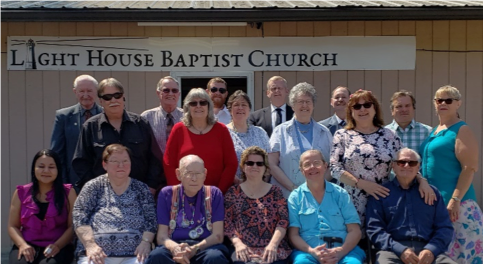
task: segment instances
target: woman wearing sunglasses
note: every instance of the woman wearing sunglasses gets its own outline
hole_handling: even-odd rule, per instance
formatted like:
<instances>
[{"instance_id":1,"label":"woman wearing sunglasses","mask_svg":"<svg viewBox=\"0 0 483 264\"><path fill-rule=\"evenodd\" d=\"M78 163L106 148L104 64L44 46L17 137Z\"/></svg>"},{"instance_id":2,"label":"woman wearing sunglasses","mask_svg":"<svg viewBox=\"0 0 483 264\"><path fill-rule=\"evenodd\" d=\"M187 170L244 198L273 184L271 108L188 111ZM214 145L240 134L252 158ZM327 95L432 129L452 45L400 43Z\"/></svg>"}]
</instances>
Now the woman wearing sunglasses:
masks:
<instances>
[{"instance_id":1,"label":"woman wearing sunglasses","mask_svg":"<svg viewBox=\"0 0 483 264\"><path fill-rule=\"evenodd\" d=\"M179 160L186 155L193 154L199 156L205 163L207 173L205 185L217 186L224 194L233 183L235 174L237 169L237 160L232 139L228 130L224 124L217 122L214 113L214 105L208 94L201 88L193 88L186 97L183 104L183 109L184 113L181 122L174 125L169 137L164 155L164 167L168 185L174 185L179 184L175 171L179 164Z\"/></svg>"},{"instance_id":2,"label":"woman wearing sunglasses","mask_svg":"<svg viewBox=\"0 0 483 264\"><path fill-rule=\"evenodd\" d=\"M235 148L238 161L240 161L242 152L248 147L253 146L258 146L267 152L270 149L268 136L264 129L260 127L251 125L248 124L248 118L250 115L251 103L250 99L246 93L240 90L236 90L229 98L227 103L227 107L231 115L231 121L227 126L229 129ZM240 167L239 167L236 174L235 183L240 183L241 181L240 177L242 172Z\"/></svg>"},{"instance_id":3,"label":"woman wearing sunglasses","mask_svg":"<svg viewBox=\"0 0 483 264\"><path fill-rule=\"evenodd\" d=\"M422 155L422 174L428 181L439 189L446 205L455 230L454 239L447 253L452 259L459 263L481 263L483 259L483 250L478 245L483 245L483 237L482 212L476 201L476 195L472 183L474 175L478 167L479 154L478 143L470 127L459 118L458 110L462 104L461 95L457 88L450 86L443 86L436 91L434 99L434 105L440 121L438 126L434 128L430 135L421 146L420 151Z\"/></svg>"},{"instance_id":4,"label":"woman wearing sunglasses","mask_svg":"<svg viewBox=\"0 0 483 264\"><path fill-rule=\"evenodd\" d=\"M290 192L306 181L299 168L299 160L301 154L310 149L317 149L324 155L324 159L328 160L330 155L330 150L332 142L332 135L326 127L314 121L312 115L317 96L315 88L310 84L305 82L298 84L291 89L289 96L289 103L292 107L294 111L294 117L290 120L279 125L275 129L270 139L270 149L269 158L272 176L271 181L273 184L281 187L285 198L288 198Z\"/></svg>"},{"instance_id":5,"label":"woman wearing sunglasses","mask_svg":"<svg viewBox=\"0 0 483 264\"><path fill-rule=\"evenodd\" d=\"M225 195L225 234L232 242L235 248L232 258L234 264L251 263L273 263L280 264L287 263L291 250L285 236L288 225L288 219L287 202L282 193L280 187L272 185L263 181L264 176L269 174L269 169L267 153L261 148L256 146L252 146L243 151L240 164L242 183L231 187Z\"/></svg>"}]
</instances>

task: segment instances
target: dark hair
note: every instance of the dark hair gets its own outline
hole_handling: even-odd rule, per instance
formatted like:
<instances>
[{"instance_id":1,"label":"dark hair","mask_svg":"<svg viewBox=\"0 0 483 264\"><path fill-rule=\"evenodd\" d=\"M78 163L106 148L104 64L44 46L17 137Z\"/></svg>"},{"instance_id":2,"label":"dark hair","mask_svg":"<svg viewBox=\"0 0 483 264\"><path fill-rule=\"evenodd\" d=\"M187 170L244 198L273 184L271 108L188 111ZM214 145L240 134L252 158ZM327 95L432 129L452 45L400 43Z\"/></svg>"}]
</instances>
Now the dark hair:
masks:
<instances>
[{"instance_id":1,"label":"dark hair","mask_svg":"<svg viewBox=\"0 0 483 264\"><path fill-rule=\"evenodd\" d=\"M252 107L250 99L247 94L243 91L241 90L237 90L229 97L227 102L227 106L226 106L229 111L231 111L232 106L235 100L237 100L241 98L245 99L245 102L246 100L250 109L252 108Z\"/></svg>"},{"instance_id":2,"label":"dark hair","mask_svg":"<svg viewBox=\"0 0 483 264\"><path fill-rule=\"evenodd\" d=\"M364 99L367 102L372 102L374 107L375 113L373 120L373 125L377 127L382 127L384 124L381 107L376 97L372 93L371 91L364 90L360 89L351 95L349 101L347 105L346 118L347 125L346 125L345 129L350 130L354 129L356 126L356 122L352 116L353 109L352 107L359 102L360 99Z\"/></svg>"},{"instance_id":3,"label":"dark hair","mask_svg":"<svg viewBox=\"0 0 483 264\"><path fill-rule=\"evenodd\" d=\"M412 101L413 109L416 109L416 100L411 92L410 92L406 90L401 90L394 93L390 100L390 107L391 111L394 110L394 101L401 97L410 97L411 101Z\"/></svg>"},{"instance_id":4,"label":"dark hair","mask_svg":"<svg viewBox=\"0 0 483 264\"><path fill-rule=\"evenodd\" d=\"M257 146L252 146L247 148L242 152L239 165L241 169L241 173L240 177L243 182L247 180L247 178L245 173L243 169L244 169L245 162L248 160L249 155L258 155L262 157L265 165L266 170L263 176L263 179L266 183L270 174L270 170L267 152L261 148Z\"/></svg>"},{"instance_id":5,"label":"dark hair","mask_svg":"<svg viewBox=\"0 0 483 264\"><path fill-rule=\"evenodd\" d=\"M99 84L98 92L98 96L100 99L103 94L105 89L105 88L109 86L118 89L119 92L124 94L124 90L123 85L119 81L114 78L109 78L102 80Z\"/></svg>"},{"instance_id":6,"label":"dark hair","mask_svg":"<svg viewBox=\"0 0 483 264\"><path fill-rule=\"evenodd\" d=\"M38 204L39 202L36 197L39 192L39 183L36 177L35 172L35 168L36 162L40 157L44 156L51 157L54 161L56 165L58 173L56 178L53 183L54 199L54 203L59 216L62 212L67 195L64 189L63 182L63 177L62 173L63 171L61 162L60 158L58 154L52 150L48 149L43 149L34 156L31 168L31 178L33 185L31 190L31 194L34 201Z\"/></svg>"}]
</instances>

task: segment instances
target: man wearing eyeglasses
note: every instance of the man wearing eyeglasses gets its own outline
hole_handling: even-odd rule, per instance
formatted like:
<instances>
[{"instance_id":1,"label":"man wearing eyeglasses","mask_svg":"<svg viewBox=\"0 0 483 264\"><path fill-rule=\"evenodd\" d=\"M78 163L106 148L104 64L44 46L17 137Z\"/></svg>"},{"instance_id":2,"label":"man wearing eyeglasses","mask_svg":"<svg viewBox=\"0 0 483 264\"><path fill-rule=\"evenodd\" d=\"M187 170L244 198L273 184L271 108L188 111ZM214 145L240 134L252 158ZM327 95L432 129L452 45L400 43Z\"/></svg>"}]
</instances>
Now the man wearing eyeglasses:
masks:
<instances>
[{"instance_id":1,"label":"man wearing eyeglasses","mask_svg":"<svg viewBox=\"0 0 483 264\"><path fill-rule=\"evenodd\" d=\"M267 85L266 95L270 100L271 105L268 107L260 109L252 113L249 118L249 123L253 125L262 127L267 133L269 137L270 137L275 127L282 123L292 119L293 115L293 111L291 107L286 104L286 101L289 93L289 89L287 87L287 81L283 77L279 76L273 76L268 80Z\"/></svg>"},{"instance_id":2,"label":"man wearing eyeglasses","mask_svg":"<svg viewBox=\"0 0 483 264\"><path fill-rule=\"evenodd\" d=\"M144 111L141 116L147 119L150 124L158 145L162 153L165 153L166 144L172 128L174 124L178 123L183 115L183 110L177 106L178 101L180 96L179 83L176 79L170 76L167 76L160 79L157 85L157 90L156 92L160 101L160 106L155 108Z\"/></svg>"},{"instance_id":3,"label":"man wearing eyeglasses","mask_svg":"<svg viewBox=\"0 0 483 264\"><path fill-rule=\"evenodd\" d=\"M226 81L219 77L215 77L208 82L206 91L209 95L214 104L214 113L218 120L220 122L226 125L231 122L231 115L229 111L225 105L226 98L228 97L227 85Z\"/></svg>"},{"instance_id":4,"label":"man wearing eyeglasses","mask_svg":"<svg viewBox=\"0 0 483 264\"><path fill-rule=\"evenodd\" d=\"M403 263L407 264L454 263L445 253L452 239L454 230L441 194L435 187L431 186L436 199L432 205L426 204L419 192L419 186L416 176L420 166L420 157L417 152L409 148L404 148L397 152L395 161L393 161L392 167L396 175L395 179L382 185L390 190L390 195L385 198L381 197L377 200L373 197L369 198L366 210L366 231L370 240L378 251L376 263Z\"/></svg>"},{"instance_id":5,"label":"man wearing eyeglasses","mask_svg":"<svg viewBox=\"0 0 483 264\"><path fill-rule=\"evenodd\" d=\"M124 110L125 105L124 88L120 82L113 78L109 78L100 82L99 86L98 95L101 105L104 109L104 113L94 116L85 123L80 134L73 160L72 165L75 171L80 178L77 184L81 189L87 181L105 173L102 163L103 159L102 154L106 146L116 143L121 144L129 148L132 152L130 177L141 181L147 184L153 194L166 183L162 167L162 154L154 136L148 121L137 114Z\"/></svg>"},{"instance_id":6,"label":"man wearing eyeglasses","mask_svg":"<svg viewBox=\"0 0 483 264\"><path fill-rule=\"evenodd\" d=\"M429 135L432 129L430 126L421 123L414 120L416 100L412 94L404 89L393 94L391 101L391 113L394 119L392 123L385 127L394 131L398 135L405 146L419 152L420 146Z\"/></svg>"},{"instance_id":7,"label":"man wearing eyeglasses","mask_svg":"<svg viewBox=\"0 0 483 264\"><path fill-rule=\"evenodd\" d=\"M96 79L88 75L80 75L74 80L73 87L73 91L77 99L78 103L69 107L57 110L56 112L53 130L51 140L51 149L58 153L61 158L63 182L72 184L76 183L79 179L72 167L72 160L83 123L89 118L102 112L102 107L96 104L95 100L98 87L98 83ZM75 188L78 194L79 189Z\"/></svg>"},{"instance_id":8,"label":"man wearing eyeglasses","mask_svg":"<svg viewBox=\"0 0 483 264\"><path fill-rule=\"evenodd\" d=\"M342 86L338 86L332 91L332 95L330 103L333 108L335 112L333 116L319 122L321 124L327 127L334 136L336 131L345 127L346 123L346 107L350 97L350 92L347 87Z\"/></svg>"}]
</instances>

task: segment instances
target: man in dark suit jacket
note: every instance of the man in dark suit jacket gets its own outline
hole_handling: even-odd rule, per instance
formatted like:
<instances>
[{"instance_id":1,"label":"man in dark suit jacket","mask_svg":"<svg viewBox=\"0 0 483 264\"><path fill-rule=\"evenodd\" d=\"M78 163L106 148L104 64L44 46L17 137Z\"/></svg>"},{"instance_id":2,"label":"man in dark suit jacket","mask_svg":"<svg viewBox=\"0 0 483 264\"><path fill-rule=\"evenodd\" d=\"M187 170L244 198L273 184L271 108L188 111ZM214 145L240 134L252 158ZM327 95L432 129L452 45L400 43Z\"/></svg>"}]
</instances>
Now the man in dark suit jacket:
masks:
<instances>
[{"instance_id":1,"label":"man in dark suit jacket","mask_svg":"<svg viewBox=\"0 0 483 264\"><path fill-rule=\"evenodd\" d=\"M326 119L319 122L321 124L327 127L334 136L336 131L343 128L346 124L346 107L350 97L350 92L347 87L342 86L338 86L333 90L331 100L331 105L335 111L334 115Z\"/></svg>"},{"instance_id":2,"label":"man in dark suit jacket","mask_svg":"<svg viewBox=\"0 0 483 264\"><path fill-rule=\"evenodd\" d=\"M68 183L75 184L79 179L79 178L72 168L72 160L76 147L82 125L87 119L102 112L102 107L96 104L95 100L97 92L98 84L97 80L91 76L87 75L80 75L74 81L74 86L73 91L79 103L69 107L57 110L51 140L51 149L58 153L61 158L63 177L64 183Z\"/></svg>"},{"instance_id":3,"label":"man in dark suit jacket","mask_svg":"<svg viewBox=\"0 0 483 264\"><path fill-rule=\"evenodd\" d=\"M270 99L271 105L268 107L260 109L252 113L249 118L249 123L253 125L262 127L267 133L269 137L270 137L275 127L281 123L292 119L293 115L293 111L291 107L286 104L287 96L288 98L289 91L287 87L287 81L283 77L279 76L273 76L268 80L266 93L268 98Z\"/></svg>"}]
</instances>

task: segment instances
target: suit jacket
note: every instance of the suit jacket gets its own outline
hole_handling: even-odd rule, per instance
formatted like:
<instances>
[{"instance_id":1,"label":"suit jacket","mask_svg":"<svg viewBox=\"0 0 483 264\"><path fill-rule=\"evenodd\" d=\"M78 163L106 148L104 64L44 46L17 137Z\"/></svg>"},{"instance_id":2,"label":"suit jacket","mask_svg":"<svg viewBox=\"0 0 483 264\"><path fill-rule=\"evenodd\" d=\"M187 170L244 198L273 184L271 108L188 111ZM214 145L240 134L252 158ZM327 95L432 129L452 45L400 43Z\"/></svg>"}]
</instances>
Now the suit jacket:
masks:
<instances>
[{"instance_id":1,"label":"suit jacket","mask_svg":"<svg viewBox=\"0 0 483 264\"><path fill-rule=\"evenodd\" d=\"M335 115L335 114L330 117L326 119L319 122L319 124L321 124L327 127L330 131L332 135L334 135L336 131L343 128L339 123L337 118Z\"/></svg>"},{"instance_id":2,"label":"suit jacket","mask_svg":"<svg viewBox=\"0 0 483 264\"><path fill-rule=\"evenodd\" d=\"M269 137L270 137L273 131L272 126L272 119L271 106L268 107L264 108L263 108L256 111L252 113L251 114L249 118L249 123L255 126L259 126L263 128L267 133ZM286 121L288 121L292 119L293 115L293 110L290 106L286 105Z\"/></svg>"},{"instance_id":3,"label":"suit jacket","mask_svg":"<svg viewBox=\"0 0 483 264\"><path fill-rule=\"evenodd\" d=\"M78 177L72 168L72 161L83 122L81 114L81 106L78 102L78 104L65 108L57 110L56 113L51 140L51 149L58 153L61 159L64 184L65 183L75 184L79 179ZM103 112L102 107L97 104L95 104L93 108L96 112L91 114L101 113Z\"/></svg>"}]
</instances>

